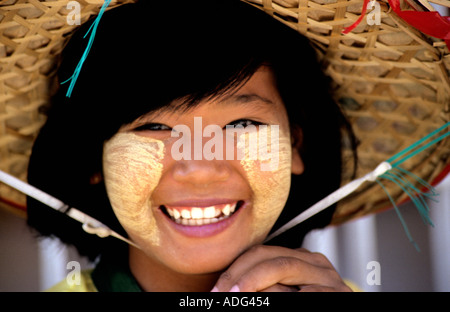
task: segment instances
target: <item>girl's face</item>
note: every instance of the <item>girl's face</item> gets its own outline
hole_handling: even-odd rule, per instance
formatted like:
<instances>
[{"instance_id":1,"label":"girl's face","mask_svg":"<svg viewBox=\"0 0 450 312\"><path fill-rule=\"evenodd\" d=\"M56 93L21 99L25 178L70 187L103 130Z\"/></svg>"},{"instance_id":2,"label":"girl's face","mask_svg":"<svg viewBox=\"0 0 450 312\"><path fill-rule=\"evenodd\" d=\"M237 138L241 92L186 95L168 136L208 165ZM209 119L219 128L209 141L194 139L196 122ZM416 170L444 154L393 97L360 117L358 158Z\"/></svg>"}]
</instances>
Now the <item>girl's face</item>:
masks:
<instances>
[{"instance_id":1,"label":"girl's face","mask_svg":"<svg viewBox=\"0 0 450 312\"><path fill-rule=\"evenodd\" d=\"M239 255L250 247L263 241L283 209L289 193L291 173L300 174L303 170L303 164L296 149L293 149L287 114L269 69L263 66L236 92L229 96L204 101L194 108L187 110L166 109L143 116L131 124L122 127L118 133L105 143L103 164L106 187L114 212L131 239L140 247L147 260L180 273L209 273L223 270ZM245 127L230 135L227 126L238 125Z\"/></svg>"}]
</instances>

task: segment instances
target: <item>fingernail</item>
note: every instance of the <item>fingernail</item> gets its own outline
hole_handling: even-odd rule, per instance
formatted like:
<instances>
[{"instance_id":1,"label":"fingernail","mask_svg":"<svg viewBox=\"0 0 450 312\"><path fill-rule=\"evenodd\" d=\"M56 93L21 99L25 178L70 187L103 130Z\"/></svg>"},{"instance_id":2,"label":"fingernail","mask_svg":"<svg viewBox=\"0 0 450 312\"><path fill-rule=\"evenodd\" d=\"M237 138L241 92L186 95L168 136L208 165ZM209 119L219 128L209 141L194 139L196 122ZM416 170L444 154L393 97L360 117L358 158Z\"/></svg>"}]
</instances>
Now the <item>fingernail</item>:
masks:
<instances>
[{"instance_id":1,"label":"fingernail","mask_svg":"<svg viewBox=\"0 0 450 312\"><path fill-rule=\"evenodd\" d=\"M218 288L216 286L212 288L214 289L211 290L211 292L219 292Z\"/></svg>"},{"instance_id":2,"label":"fingernail","mask_svg":"<svg viewBox=\"0 0 450 312\"><path fill-rule=\"evenodd\" d=\"M240 292L240 290L238 286L239 285L235 285L228 291L231 292Z\"/></svg>"}]
</instances>

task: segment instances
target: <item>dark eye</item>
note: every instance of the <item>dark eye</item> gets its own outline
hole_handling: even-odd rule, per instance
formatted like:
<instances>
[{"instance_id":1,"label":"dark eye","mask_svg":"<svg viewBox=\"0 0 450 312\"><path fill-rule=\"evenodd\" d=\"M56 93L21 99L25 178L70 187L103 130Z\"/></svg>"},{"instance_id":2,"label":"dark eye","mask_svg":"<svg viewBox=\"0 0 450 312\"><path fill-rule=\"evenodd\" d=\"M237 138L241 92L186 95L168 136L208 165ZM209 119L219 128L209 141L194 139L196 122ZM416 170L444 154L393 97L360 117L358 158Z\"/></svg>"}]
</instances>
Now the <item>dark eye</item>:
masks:
<instances>
[{"instance_id":1,"label":"dark eye","mask_svg":"<svg viewBox=\"0 0 450 312\"><path fill-rule=\"evenodd\" d=\"M157 123L148 123L135 128L134 127L134 131L169 131L172 129L166 125Z\"/></svg>"},{"instance_id":2,"label":"dark eye","mask_svg":"<svg viewBox=\"0 0 450 312\"><path fill-rule=\"evenodd\" d=\"M261 122L253 121L255 120L245 119L238 119L240 120L236 120L229 123L228 125L239 126L241 126L245 128L251 125L257 126L262 124Z\"/></svg>"}]
</instances>

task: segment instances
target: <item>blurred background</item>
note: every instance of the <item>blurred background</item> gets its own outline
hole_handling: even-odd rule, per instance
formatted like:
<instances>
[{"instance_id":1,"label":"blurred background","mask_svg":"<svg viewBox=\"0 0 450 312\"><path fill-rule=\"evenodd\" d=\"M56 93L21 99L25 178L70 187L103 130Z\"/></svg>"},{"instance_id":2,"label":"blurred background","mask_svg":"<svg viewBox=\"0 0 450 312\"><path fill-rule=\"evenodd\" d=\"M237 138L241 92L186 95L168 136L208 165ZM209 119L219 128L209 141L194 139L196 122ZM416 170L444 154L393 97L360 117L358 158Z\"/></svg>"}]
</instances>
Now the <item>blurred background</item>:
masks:
<instances>
[{"instance_id":1,"label":"blurred background","mask_svg":"<svg viewBox=\"0 0 450 312\"><path fill-rule=\"evenodd\" d=\"M439 193L438 203L430 202L430 215L435 227L425 225L413 204L408 203L399 207L402 215L407 224L413 238L420 248L420 252L410 243L396 213L393 209L374 215L358 219L339 226L311 232L305 240L304 247L312 251L321 252L328 257L342 277L353 282L366 292L394 291L413 291L436 292L450 291L450 176L436 186ZM80 258L75 250L51 239L37 240L27 225L23 214L0 208L0 291L11 291L28 292L43 291L62 280L72 271L73 267L66 265L71 261L78 261L82 269L92 267L85 258Z\"/></svg>"}]
</instances>

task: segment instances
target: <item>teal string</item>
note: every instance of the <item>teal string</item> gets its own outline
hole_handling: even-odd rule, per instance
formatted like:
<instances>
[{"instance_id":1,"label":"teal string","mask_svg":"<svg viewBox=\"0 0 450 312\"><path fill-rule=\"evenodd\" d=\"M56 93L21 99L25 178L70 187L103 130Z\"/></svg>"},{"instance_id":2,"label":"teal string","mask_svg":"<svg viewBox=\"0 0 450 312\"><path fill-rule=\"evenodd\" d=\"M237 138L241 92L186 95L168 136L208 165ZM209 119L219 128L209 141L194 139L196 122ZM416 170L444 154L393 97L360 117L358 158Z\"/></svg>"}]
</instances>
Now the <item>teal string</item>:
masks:
<instances>
[{"instance_id":1,"label":"teal string","mask_svg":"<svg viewBox=\"0 0 450 312\"><path fill-rule=\"evenodd\" d=\"M88 55L93 44L99 23L107 7L108 7L112 0L105 0L105 1L100 10L99 13L91 26L85 35L84 38L90 33L91 34L86 48L78 64L75 69L73 74L70 78L60 84L64 84L70 81L70 84L67 91L66 96L69 97L71 96L73 89L80 73L83 65Z\"/></svg>"},{"instance_id":2,"label":"teal string","mask_svg":"<svg viewBox=\"0 0 450 312\"><path fill-rule=\"evenodd\" d=\"M429 207L426 201L428 199L436 201L433 197L438 195L435 189L429 183L410 172L398 166L410 158L420 153L449 136L450 136L450 130L443 134L439 134L450 126L450 122L447 123L416 142L387 160L393 168L379 177L388 180L394 183L406 193L416 207L424 223L434 226L429 216ZM419 247L414 241L410 232L395 202L384 185L383 185L379 179L375 180L382 188L387 195L397 214L408 238L418 251L420 251ZM410 180L417 182L425 188L428 192L423 192L413 184Z\"/></svg>"},{"instance_id":3,"label":"teal string","mask_svg":"<svg viewBox=\"0 0 450 312\"><path fill-rule=\"evenodd\" d=\"M429 216L429 207L423 197L423 193L415 187L408 181L405 181L403 178L391 173L387 173L381 176L381 177L389 180L397 184L410 198L418 210L422 219L424 223L429 225L434 226ZM415 193L410 192L411 188Z\"/></svg>"},{"instance_id":4,"label":"teal string","mask_svg":"<svg viewBox=\"0 0 450 312\"><path fill-rule=\"evenodd\" d=\"M414 246L418 252L420 252L420 248L414 240L404 219L399 209L388 191L385 187L379 180L380 179L376 179L376 181L383 189L387 195L394 208L401 223L405 232L405 233L409 240Z\"/></svg>"},{"instance_id":5,"label":"teal string","mask_svg":"<svg viewBox=\"0 0 450 312\"><path fill-rule=\"evenodd\" d=\"M404 174L409 176L416 181L417 181L428 190L432 193L422 193L428 198L433 201L437 202L438 201L432 197L440 195L437 193L435 188L427 182L414 174L400 167L395 167L395 170L397 170L403 173Z\"/></svg>"},{"instance_id":6,"label":"teal string","mask_svg":"<svg viewBox=\"0 0 450 312\"><path fill-rule=\"evenodd\" d=\"M398 164L400 164L406 160L420 153L426 149L437 143L447 137L450 136L450 132L448 132L440 136L434 140L430 142L424 146L418 149L409 155L403 158L396 162L391 164L394 167L398 166Z\"/></svg>"},{"instance_id":7,"label":"teal string","mask_svg":"<svg viewBox=\"0 0 450 312\"><path fill-rule=\"evenodd\" d=\"M424 192L419 189L412 184L407 178L405 174L401 171L398 171L396 167L395 169L386 173L387 175L391 175L402 182L405 187L406 187L413 190L416 194L420 194L420 196L430 198L431 200L434 195L429 193L430 192Z\"/></svg>"},{"instance_id":8,"label":"teal string","mask_svg":"<svg viewBox=\"0 0 450 312\"><path fill-rule=\"evenodd\" d=\"M450 122L447 122L446 124L424 137L402 151L396 154L387 160L392 166L394 166L414 156L419 153L425 149L438 142L446 137L450 135L450 132L448 132L437 139L418 150L396 162L397 163L393 163L393 161L409 152L413 150L423 143L428 140L432 137L436 135L450 126Z\"/></svg>"}]
</instances>

